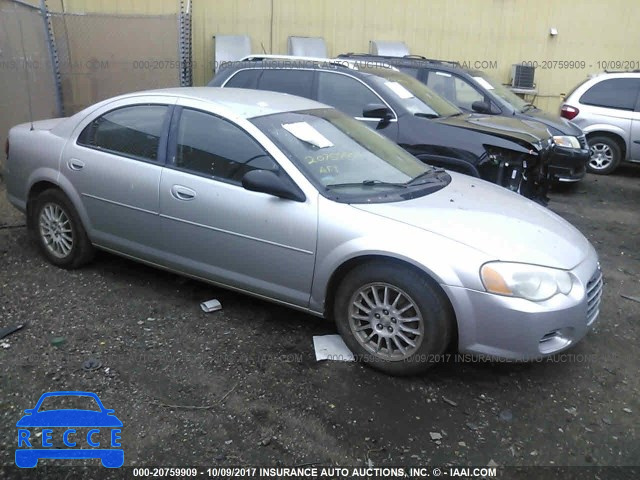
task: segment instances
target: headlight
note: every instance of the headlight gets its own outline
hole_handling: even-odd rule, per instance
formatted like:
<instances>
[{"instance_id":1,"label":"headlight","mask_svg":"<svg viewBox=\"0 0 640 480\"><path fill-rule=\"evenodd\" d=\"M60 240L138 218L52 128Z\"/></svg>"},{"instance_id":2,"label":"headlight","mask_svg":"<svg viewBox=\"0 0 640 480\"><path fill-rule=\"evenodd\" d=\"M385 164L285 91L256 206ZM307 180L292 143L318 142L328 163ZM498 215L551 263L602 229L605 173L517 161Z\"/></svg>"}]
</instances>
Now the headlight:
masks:
<instances>
[{"instance_id":1,"label":"headlight","mask_svg":"<svg viewBox=\"0 0 640 480\"><path fill-rule=\"evenodd\" d=\"M518 297L534 301L541 301L549 299L558 293L569 294L572 288L572 278L566 271L545 267L518 263L496 262L491 262L482 266L480 273L483 284L486 290L491 293L508 296Z\"/></svg>"},{"instance_id":2,"label":"headlight","mask_svg":"<svg viewBox=\"0 0 640 480\"><path fill-rule=\"evenodd\" d=\"M552 136L553 140L555 144L561 147L565 147L569 148L580 149L581 147L577 137L571 136Z\"/></svg>"}]
</instances>

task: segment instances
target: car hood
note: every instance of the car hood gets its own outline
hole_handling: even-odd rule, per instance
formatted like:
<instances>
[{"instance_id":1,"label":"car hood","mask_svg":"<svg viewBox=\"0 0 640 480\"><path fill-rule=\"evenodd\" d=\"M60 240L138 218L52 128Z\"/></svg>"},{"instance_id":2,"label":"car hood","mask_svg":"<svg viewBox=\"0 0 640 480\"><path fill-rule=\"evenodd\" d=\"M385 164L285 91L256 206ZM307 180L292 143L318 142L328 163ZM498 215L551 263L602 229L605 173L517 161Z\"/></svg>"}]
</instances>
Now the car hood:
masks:
<instances>
[{"instance_id":1,"label":"car hood","mask_svg":"<svg viewBox=\"0 0 640 480\"><path fill-rule=\"evenodd\" d=\"M520 114L542 123L551 129L551 132L555 135L562 135L579 136L583 134L582 129L572 122L557 115L551 114L539 109L534 110L522 114Z\"/></svg>"},{"instance_id":2,"label":"car hood","mask_svg":"<svg viewBox=\"0 0 640 480\"><path fill-rule=\"evenodd\" d=\"M122 423L116 416L96 411L84 410L52 410L23 416L16 424L17 427L121 427Z\"/></svg>"},{"instance_id":3,"label":"car hood","mask_svg":"<svg viewBox=\"0 0 640 480\"><path fill-rule=\"evenodd\" d=\"M452 178L451 183L445 188L429 195L403 202L370 204L353 204L355 208L410 225L448 238L483 252L496 260L519 262L565 269L571 269L585 259L591 247L587 239L572 225L551 211L529 200L502 187L465 175L449 172Z\"/></svg>"},{"instance_id":4,"label":"car hood","mask_svg":"<svg viewBox=\"0 0 640 480\"><path fill-rule=\"evenodd\" d=\"M447 117L436 119L437 122L457 127L486 133L508 139L517 139L528 143L535 146L537 151L541 142L547 140L551 135L544 125L537 121L518 118L493 115L467 114L463 114L457 116Z\"/></svg>"}]
</instances>

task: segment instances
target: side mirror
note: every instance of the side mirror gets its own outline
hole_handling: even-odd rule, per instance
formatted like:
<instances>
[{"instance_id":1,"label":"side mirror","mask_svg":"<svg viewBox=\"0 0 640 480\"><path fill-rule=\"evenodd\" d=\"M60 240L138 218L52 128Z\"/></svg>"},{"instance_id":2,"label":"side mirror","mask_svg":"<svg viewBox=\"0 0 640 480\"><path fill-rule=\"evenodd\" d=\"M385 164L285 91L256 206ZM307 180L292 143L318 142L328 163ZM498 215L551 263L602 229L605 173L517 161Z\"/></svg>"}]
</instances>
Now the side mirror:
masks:
<instances>
[{"instance_id":1,"label":"side mirror","mask_svg":"<svg viewBox=\"0 0 640 480\"><path fill-rule=\"evenodd\" d=\"M306 198L303 192L297 187L284 180L273 172L266 170L252 170L244 175L242 179L242 185L246 190L264 193L278 197L300 202L304 202Z\"/></svg>"},{"instance_id":2,"label":"side mirror","mask_svg":"<svg viewBox=\"0 0 640 480\"><path fill-rule=\"evenodd\" d=\"M363 110L363 118L372 118L379 119L381 123L387 123L394 118L393 113L390 108L383 104L378 104L372 103L366 105Z\"/></svg>"},{"instance_id":3,"label":"side mirror","mask_svg":"<svg viewBox=\"0 0 640 480\"><path fill-rule=\"evenodd\" d=\"M492 111L491 107L489 103L484 101L474 101L471 106L472 110L477 113L486 114L492 114Z\"/></svg>"}]
</instances>

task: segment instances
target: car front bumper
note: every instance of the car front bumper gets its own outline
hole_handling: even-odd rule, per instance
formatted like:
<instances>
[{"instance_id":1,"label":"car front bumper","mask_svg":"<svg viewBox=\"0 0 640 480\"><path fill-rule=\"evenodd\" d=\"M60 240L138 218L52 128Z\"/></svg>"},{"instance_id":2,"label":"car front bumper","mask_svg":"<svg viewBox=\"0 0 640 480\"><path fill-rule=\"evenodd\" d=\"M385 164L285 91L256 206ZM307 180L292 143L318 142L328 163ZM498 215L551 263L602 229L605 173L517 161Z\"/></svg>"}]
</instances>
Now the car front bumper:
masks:
<instances>
[{"instance_id":1,"label":"car front bumper","mask_svg":"<svg viewBox=\"0 0 640 480\"><path fill-rule=\"evenodd\" d=\"M562 182L576 182L582 179L586 173L586 168L590 155L588 149L575 149L560 147L556 146L550 158L549 169L549 173L553 179Z\"/></svg>"},{"instance_id":2,"label":"car front bumper","mask_svg":"<svg viewBox=\"0 0 640 480\"><path fill-rule=\"evenodd\" d=\"M557 295L545 302L534 302L522 299L497 295L461 287L443 286L454 307L458 323L458 350L462 353L468 353L494 359L502 359L518 361L531 361L561 352L574 345L584 337L594 324L599 312L603 281L596 255L594 251L590 256L570 272L573 278L574 285L569 295Z\"/></svg>"}]
</instances>

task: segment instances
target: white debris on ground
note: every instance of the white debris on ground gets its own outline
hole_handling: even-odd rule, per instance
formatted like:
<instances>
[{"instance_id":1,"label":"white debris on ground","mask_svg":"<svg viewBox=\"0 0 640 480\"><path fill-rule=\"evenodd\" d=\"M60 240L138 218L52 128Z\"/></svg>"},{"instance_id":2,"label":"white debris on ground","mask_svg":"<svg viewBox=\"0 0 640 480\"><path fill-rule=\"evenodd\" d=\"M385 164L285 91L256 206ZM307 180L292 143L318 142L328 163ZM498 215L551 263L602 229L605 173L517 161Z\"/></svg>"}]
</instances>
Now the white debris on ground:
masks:
<instances>
[{"instance_id":1,"label":"white debris on ground","mask_svg":"<svg viewBox=\"0 0 640 480\"><path fill-rule=\"evenodd\" d=\"M206 313L209 313L222 309L221 303L216 299L211 299L200 304L201 309Z\"/></svg>"},{"instance_id":2,"label":"white debris on ground","mask_svg":"<svg viewBox=\"0 0 640 480\"><path fill-rule=\"evenodd\" d=\"M335 335L314 336L313 339L316 357L316 361L328 360L341 361L348 361L350 362L355 360L353 354L346 345L340 335L334 334Z\"/></svg>"}]
</instances>

